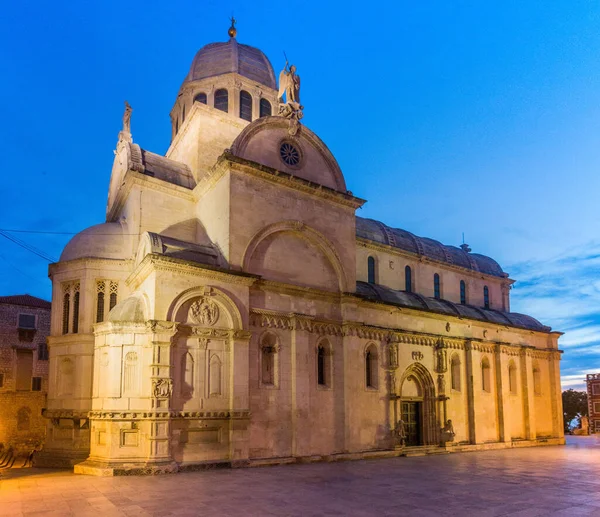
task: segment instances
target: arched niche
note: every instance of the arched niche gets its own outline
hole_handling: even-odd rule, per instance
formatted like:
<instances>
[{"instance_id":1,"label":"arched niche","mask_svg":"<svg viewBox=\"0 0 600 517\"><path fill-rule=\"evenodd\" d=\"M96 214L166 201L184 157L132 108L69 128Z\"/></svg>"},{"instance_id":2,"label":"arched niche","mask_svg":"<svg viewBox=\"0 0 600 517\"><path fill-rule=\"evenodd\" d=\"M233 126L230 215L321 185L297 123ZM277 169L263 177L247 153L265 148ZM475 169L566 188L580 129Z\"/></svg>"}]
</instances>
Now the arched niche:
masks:
<instances>
[{"instance_id":1,"label":"arched niche","mask_svg":"<svg viewBox=\"0 0 600 517\"><path fill-rule=\"evenodd\" d=\"M190 324L196 326L223 328L238 330L243 329L243 322L241 314L235 302L223 290L210 286L199 286L186 290L174 299L167 312L167 320Z\"/></svg>"},{"instance_id":2,"label":"arched niche","mask_svg":"<svg viewBox=\"0 0 600 517\"><path fill-rule=\"evenodd\" d=\"M347 282L341 261L334 247L322 234L300 222L294 221L285 221L265 227L252 238L244 254L243 265L244 271L260 275L267 279L281 282L333 291L347 291Z\"/></svg>"},{"instance_id":3,"label":"arched niche","mask_svg":"<svg viewBox=\"0 0 600 517\"><path fill-rule=\"evenodd\" d=\"M249 124L238 136L231 146L231 152L236 156L288 173L341 192L346 192L346 184L340 168L335 158L319 137L305 126L301 125L298 133L292 137L289 133L289 121L282 117L262 117ZM281 147L285 142L291 145L299 152L299 160L297 164L291 166L283 160L280 151Z\"/></svg>"}]
</instances>

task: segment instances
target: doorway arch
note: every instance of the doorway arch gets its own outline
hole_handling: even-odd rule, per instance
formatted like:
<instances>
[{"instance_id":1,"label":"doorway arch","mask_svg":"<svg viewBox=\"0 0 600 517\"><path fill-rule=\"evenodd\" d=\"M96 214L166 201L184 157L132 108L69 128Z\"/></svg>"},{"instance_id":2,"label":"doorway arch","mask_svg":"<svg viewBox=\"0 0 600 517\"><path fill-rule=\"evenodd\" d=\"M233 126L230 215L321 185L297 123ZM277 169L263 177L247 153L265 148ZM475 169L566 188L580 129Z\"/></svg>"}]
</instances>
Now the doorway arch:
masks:
<instances>
[{"instance_id":1,"label":"doorway arch","mask_svg":"<svg viewBox=\"0 0 600 517\"><path fill-rule=\"evenodd\" d=\"M432 377L428 370L421 364L415 362L407 367L401 377L399 385L400 389L399 394L395 401L394 414L397 420L401 419L404 410L405 418L408 410L408 417L416 420L410 425L418 424L418 443L411 443L411 445L438 445L438 429L436 415L436 404L435 385Z\"/></svg>"}]
</instances>

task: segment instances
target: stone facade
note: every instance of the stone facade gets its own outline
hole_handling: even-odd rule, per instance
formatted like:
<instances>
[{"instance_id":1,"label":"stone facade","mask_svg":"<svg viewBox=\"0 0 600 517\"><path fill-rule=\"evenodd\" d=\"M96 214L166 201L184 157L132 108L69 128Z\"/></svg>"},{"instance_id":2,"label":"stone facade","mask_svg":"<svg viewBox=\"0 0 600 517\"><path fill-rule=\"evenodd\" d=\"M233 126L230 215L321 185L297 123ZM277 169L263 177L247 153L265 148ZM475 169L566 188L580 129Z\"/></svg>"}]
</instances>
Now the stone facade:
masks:
<instances>
[{"instance_id":1,"label":"stone facade","mask_svg":"<svg viewBox=\"0 0 600 517\"><path fill-rule=\"evenodd\" d=\"M42 416L42 410L46 405L48 385L48 350L46 344L46 339L50 332L50 302L28 295L0 296L0 443L6 448L12 448L16 454L28 453L42 445L45 434L45 420Z\"/></svg>"},{"instance_id":2,"label":"stone facade","mask_svg":"<svg viewBox=\"0 0 600 517\"><path fill-rule=\"evenodd\" d=\"M237 43L234 36L228 42L208 45L197 54L172 111L173 141L164 158L134 145L127 121L119 136L109 190L106 223L82 231L67 245L59 262L50 266L53 289L50 378L46 447L36 460L41 465L75 465L75 472L100 474L168 472L210 464L243 465L401 454L410 446L458 450L564 442L561 414L558 334L530 317L508 312L511 281L494 260L355 216L355 211L366 202L350 193L335 157L313 131L274 112L287 113L276 91L272 66L260 51ZM272 112L260 111L261 99L268 99Z\"/></svg>"}]
</instances>

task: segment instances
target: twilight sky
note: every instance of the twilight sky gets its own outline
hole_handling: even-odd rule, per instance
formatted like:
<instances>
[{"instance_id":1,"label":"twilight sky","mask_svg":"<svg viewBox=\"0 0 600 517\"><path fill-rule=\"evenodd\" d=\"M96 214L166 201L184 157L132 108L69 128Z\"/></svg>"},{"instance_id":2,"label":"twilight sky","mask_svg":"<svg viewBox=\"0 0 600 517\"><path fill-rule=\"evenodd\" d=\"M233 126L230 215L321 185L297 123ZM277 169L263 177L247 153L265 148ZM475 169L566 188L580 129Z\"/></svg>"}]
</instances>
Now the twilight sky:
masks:
<instances>
[{"instance_id":1,"label":"twilight sky","mask_svg":"<svg viewBox=\"0 0 600 517\"><path fill-rule=\"evenodd\" d=\"M0 126L2 185L0 228L49 232L75 232L104 221L108 184L125 98L133 105L132 128L134 140L148 150L164 154L170 142L169 112L196 51L208 42L225 41L232 9L238 21L238 41L258 47L266 53L278 74L284 63L284 49L302 77L303 122L321 136L337 158L353 193L369 201L357 214L458 246L463 231L474 252L492 255L515 280L511 310L530 314L566 334L561 338L563 387L582 388L585 373L600 371L600 93L600 3L580 0L480 2L472 1L306 2L290 4L261 1L152 1L52 2L24 0L5 4L0 22L0 98L4 123ZM27 293L50 299L47 262L0 235L0 295ZM70 234L8 233L57 260Z\"/></svg>"}]
</instances>

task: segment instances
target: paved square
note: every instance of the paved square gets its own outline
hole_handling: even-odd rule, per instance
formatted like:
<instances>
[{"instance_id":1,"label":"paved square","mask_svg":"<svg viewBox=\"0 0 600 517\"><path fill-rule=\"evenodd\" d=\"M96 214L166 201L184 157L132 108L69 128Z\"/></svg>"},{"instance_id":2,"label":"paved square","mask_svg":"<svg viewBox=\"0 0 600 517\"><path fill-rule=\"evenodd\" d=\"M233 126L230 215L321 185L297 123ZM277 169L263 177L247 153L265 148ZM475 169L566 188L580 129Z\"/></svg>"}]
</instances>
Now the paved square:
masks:
<instances>
[{"instance_id":1,"label":"paved square","mask_svg":"<svg viewBox=\"0 0 600 517\"><path fill-rule=\"evenodd\" d=\"M600 437L569 437L567 447L548 447L349 462L325 463L228 470L218 470L151 477L100 478L76 475L68 471L51 471L40 469L17 469L3 472L0 481L0 516L43 515L110 516L223 515L278 516L337 515L482 516L565 516L600 515Z\"/></svg>"}]
</instances>

